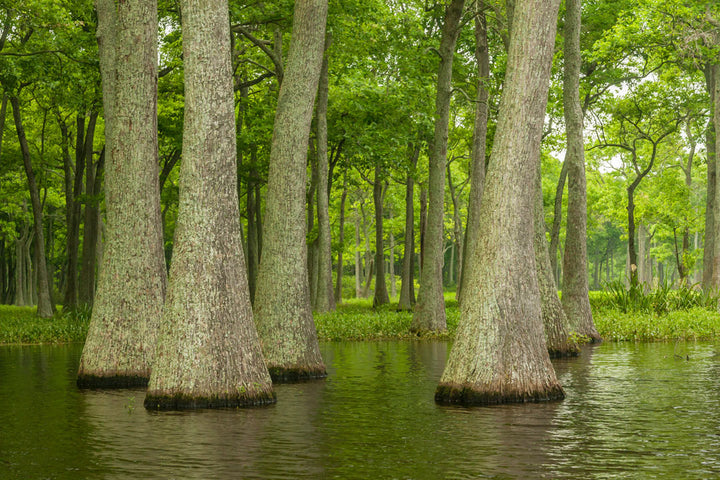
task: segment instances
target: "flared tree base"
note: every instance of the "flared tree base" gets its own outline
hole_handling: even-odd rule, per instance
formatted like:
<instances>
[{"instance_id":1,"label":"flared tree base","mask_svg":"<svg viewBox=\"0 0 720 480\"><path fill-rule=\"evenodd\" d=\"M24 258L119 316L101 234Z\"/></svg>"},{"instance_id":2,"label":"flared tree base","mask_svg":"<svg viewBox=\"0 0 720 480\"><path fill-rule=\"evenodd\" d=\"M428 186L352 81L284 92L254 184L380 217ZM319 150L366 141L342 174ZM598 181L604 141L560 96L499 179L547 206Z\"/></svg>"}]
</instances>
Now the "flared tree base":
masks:
<instances>
[{"instance_id":1,"label":"flared tree base","mask_svg":"<svg viewBox=\"0 0 720 480\"><path fill-rule=\"evenodd\" d=\"M105 389L128 388L147 387L149 378L141 375L116 375L104 376L88 374L79 374L76 382L78 387L82 389Z\"/></svg>"},{"instance_id":2,"label":"flared tree base","mask_svg":"<svg viewBox=\"0 0 720 480\"><path fill-rule=\"evenodd\" d=\"M144 407L148 410L177 410L200 409L254 407L268 405L276 402L276 394L271 390L269 391L263 391L252 394L247 393L235 395L223 395L193 396L185 394L165 395L154 393L148 393L144 401Z\"/></svg>"},{"instance_id":3,"label":"flared tree base","mask_svg":"<svg viewBox=\"0 0 720 480\"><path fill-rule=\"evenodd\" d=\"M530 392L522 392L510 390L503 392L480 390L475 386L466 384L442 383L436 388L435 397L435 402L439 404L450 405L458 405L473 406L490 405L514 403L533 403L558 400L564 399L565 395L561 385L552 386L542 391Z\"/></svg>"},{"instance_id":4,"label":"flared tree base","mask_svg":"<svg viewBox=\"0 0 720 480\"><path fill-rule=\"evenodd\" d=\"M548 353L551 358L568 358L580 356L580 349L578 345L573 345L562 348L548 348Z\"/></svg>"},{"instance_id":5,"label":"flared tree base","mask_svg":"<svg viewBox=\"0 0 720 480\"><path fill-rule=\"evenodd\" d=\"M268 369L273 383L293 383L321 379L327 377L327 373L324 365L312 367L285 367L268 365Z\"/></svg>"}]
</instances>

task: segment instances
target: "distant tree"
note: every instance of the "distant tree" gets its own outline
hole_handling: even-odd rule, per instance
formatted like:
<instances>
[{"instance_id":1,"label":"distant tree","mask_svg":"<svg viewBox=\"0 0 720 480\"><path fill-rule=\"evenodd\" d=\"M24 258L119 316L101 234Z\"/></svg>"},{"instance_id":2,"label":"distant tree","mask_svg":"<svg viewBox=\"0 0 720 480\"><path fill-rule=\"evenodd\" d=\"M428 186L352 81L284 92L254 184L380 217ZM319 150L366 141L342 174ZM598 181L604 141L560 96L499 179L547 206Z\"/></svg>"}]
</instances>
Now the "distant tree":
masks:
<instances>
[{"instance_id":1,"label":"distant tree","mask_svg":"<svg viewBox=\"0 0 720 480\"><path fill-rule=\"evenodd\" d=\"M513 15L507 68L497 126L480 213L480 224L484 226L476 248L467 261L473 264L469 271L461 306L461 320L453 347L435 395L436 401L442 403L483 404L536 401L563 398L564 394L550 361L544 336L534 248L535 184L548 91L559 1L531 0L516 4Z\"/></svg>"},{"instance_id":2,"label":"distant tree","mask_svg":"<svg viewBox=\"0 0 720 480\"><path fill-rule=\"evenodd\" d=\"M236 176L227 174L236 170L236 139L230 55L230 38L227 0L182 0L185 97L183 156L180 175L180 200L168 293L158 340L157 354L144 403L147 409L176 409L258 405L275 402L275 396L254 325L240 233Z\"/></svg>"},{"instance_id":3,"label":"distant tree","mask_svg":"<svg viewBox=\"0 0 720 480\"><path fill-rule=\"evenodd\" d=\"M81 356L77 382L80 387L122 387L147 384L154 356L157 327L161 316L166 287L166 273L163 250L160 210L157 122L157 4L152 0L116 4L113 0L100 0L97 5L98 17L98 36L102 73L107 166L105 196L107 223L103 261L87 339Z\"/></svg>"}]
</instances>

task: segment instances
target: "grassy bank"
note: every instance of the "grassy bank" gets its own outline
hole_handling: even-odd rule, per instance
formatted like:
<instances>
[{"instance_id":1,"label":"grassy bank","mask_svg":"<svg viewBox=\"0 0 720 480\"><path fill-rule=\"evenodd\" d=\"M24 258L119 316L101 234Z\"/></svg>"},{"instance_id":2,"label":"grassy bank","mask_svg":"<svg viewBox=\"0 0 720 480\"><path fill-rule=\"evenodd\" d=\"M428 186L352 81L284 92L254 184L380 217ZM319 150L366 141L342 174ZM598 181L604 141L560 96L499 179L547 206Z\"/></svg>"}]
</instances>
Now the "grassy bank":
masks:
<instances>
[{"instance_id":1,"label":"grassy bank","mask_svg":"<svg viewBox=\"0 0 720 480\"><path fill-rule=\"evenodd\" d=\"M671 310L660 308L654 303L642 303L638 308L624 308L608 298L606 292L591 292L594 320L599 333L607 341L659 341L683 339L720 339L720 316L713 303L700 306L688 304L686 308ZM395 310L396 303L373 309L371 299L348 299L335 312L315 315L319 339L337 341L343 340L356 341L386 339L418 339L408 331L412 320L412 312ZM52 319L40 319L35 316L35 308L28 307L0 306L0 344L24 344L84 342L89 321L89 312L81 312L77 315L59 314ZM460 312L452 291L445 294L448 328L447 332L425 338L449 339L454 336L460 319Z\"/></svg>"},{"instance_id":2,"label":"grassy bank","mask_svg":"<svg viewBox=\"0 0 720 480\"><path fill-rule=\"evenodd\" d=\"M4 305L0 305L0 344L30 344L84 342L87 332L89 321L89 312L82 311L77 314L57 314L53 319L44 319L36 317L36 307L19 307Z\"/></svg>"}]
</instances>

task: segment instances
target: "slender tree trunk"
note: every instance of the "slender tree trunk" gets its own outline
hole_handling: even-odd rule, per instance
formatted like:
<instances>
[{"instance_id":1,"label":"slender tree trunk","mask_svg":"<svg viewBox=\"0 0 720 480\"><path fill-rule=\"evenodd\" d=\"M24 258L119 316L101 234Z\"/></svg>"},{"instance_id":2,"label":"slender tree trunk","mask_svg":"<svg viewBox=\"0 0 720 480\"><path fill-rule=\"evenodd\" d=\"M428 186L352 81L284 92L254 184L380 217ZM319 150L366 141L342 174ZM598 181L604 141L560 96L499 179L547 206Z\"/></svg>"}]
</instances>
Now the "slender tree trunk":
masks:
<instances>
[{"instance_id":1,"label":"slender tree trunk","mask_svg":"<svg viewBox=\"0 0 720 480\"><path fill-rule=\"evenodd\" d=\"M566 159L563 163L561 169L560 174L556 188L556 192L554 202L554 213L550 236L550 246L549 248L550 260L554 277L557 285L561 285L561 272L558 266L558 251L560 248L560 233L562 221L562 214L563 194L567 177L568 168L570 164L566 152Z\"/></svg>"},{"instance_id":2,"label":"slender tree trunk","mask_svg":"<svg viewBox=\"0 0 720 480\"><path fill-rule=\"evenodd\" d=\"M455 341L435 396L436 402L447 403L478 404L537 401L563 398L564 394L550 361L545 340L534 250L535 177L540 156L540 145L548 91L559 0L528 0L515 6L506 74L496 132L480 214L480 222L484 227L472 256L468 261L473 263L461 306L461 319Z\"/></svg>"},{"instance_id":3,"label":"slender tree trunk","mask_svg":"<svg viewBox=\"0 0 720 480\"><path fill-rule=\"evenodd\" d=\"M428 192L426 185L421 185L420 198L420 249L419 276L421 276L424 265L426 240L427 222Z\"/></svg>"},{"instance_id":4,"label":"slender tree trunk","mask_svg":"<svg viewBox=\"0 0 720 480\"><path fill-rule=\"evenodd\" d=\"M565 250L563 258L562 306L575 331L596 341L600 341L600 336L595 327L589 301L588 261L587 256L587 199L583 131L583 114L580 103L579 83L581 62L580 39L581 17L581 0L566 0L565 39L564 55L565 61L563 96L567 141L567 151L564 163L568 164L568 199Z\"/></svg>"},{"instance_id":5,"label":"slender tree trunk","mask_svg":"<svg viewBox=\"0 0 720 480\"><path fill-rule=\"evenodd\" d=\"M393 298L397 295L396 281L395 268L395 253L394 255L395 244L394 235L391 231L389 234L389 265L390 291L389 295Z\"/></svg>"},{"instance_id":6,"label":"slender tree trunk","mask_svg":"<svg viewBox=\"0 0 720 480\"><path fill-rule=\"evenodd\" d=\"M464 0L453 0L448 4L445 14L439 51L440 61L438 72L435 112L435 128L429 162L429 177L428 186L429 194L426 243L417 304L414 311L411 327L412 332L443 331L447 329L442 277L443 261L443 251L445 172L449 126L449 114L452 91L452 66L456 43L459 33Z\"/></svg>"},{"instance_id":7,"label":"slender tree trunk","mask_svg":"<svg viewBox=\"0 0 720 480\"><path fill-rule=\"evenodd\" d=\"M361 298L363 294L362 286L361 282L362 270L361 265L360 242L360 218L356 208L355 219L355 298Z\"/></svg>"},{"instance_id":8,"label":"slender tree trunk","mask_svg":"<svg viewBox=\"0 0 720 480\"><path fill-rule=\"evenodd\" d=\"M323 58L319 83L316 111L317 121L318 188L317 193L318 221L318 263L317 288L314 305L314 311L325 312L335 310L335 299L333 294L332 273L332 258L331 229L329 211L329 171L327 145L327 116L329 81L327 51L332 41L332 37L329 33L325 41L325 54Z\"/></svg>"},{"instance_id":9,"label":"slender tree trunk","mask_svg":"<svg viewBox=\"0 0 720 480\"><path fill-rule=\"evenodd\" d=\"M50 280L48 274L43 227L43 215L39 192L31 162L31 156L21 116L19 100L18 96L11 96L10 101L12 106L14 119L26 174L28 182L33 214L36 256L36 261L38 302L37 315L42 318L51 318L55 310L52 300L49 286Z\"/></svg>"},{"instance_id":10,"label":"slender tree trunk","mask_svg":"<svg viewBox=\"0 0 720 480\"><path fill-rule=\"evenodd\" d=\"M344 233L345 221L345 207L347 196L347 173L344 171L343 180L343 188L340 205L338 241L339 245L335 291L335 299L337 305L342 303L343 260L344 242L345 237Z\"/></svg>"},{"instance_id":11,"label":"slender tree trunk","mask_svg":"<svg viewBox=\"0 0 720 480\"><path fill-rule=\"evenodd\" d=\"M456 278L458 282L462 275L463 253L464 248L463 241L464 241L462 223L458 198L460 194L454 185L451 170L448 165L447 172L447 176L450 193L453 206L453 244L451 252L451 264L448 270L450 284L454 283ZM457 255L457 260L454 259ZM457 273L456 277L453 275ZM456 295L457 297L457 288Z\"/></svg>"},{"instance_id":12,"label":"slender tree trunk","mask_svg":"<svg viewBox=\"0 0 720 480\"><path fill-rule=\"evenodd\" d=\"M362 298L369 298L374 269L374 261L370 246L370 238L367 217L364 208L364 203L360 202L360 209L362 216L362 220L363 236L365 245L364 256L364 286L362 290Z\"/></svg>"},{"instance_id":13,"label":"slender tree trunk","mask_svg":"<svg viewBox=\"0 0 720 480\"><path fill-rule=\"evenodd\" d=\"M98 246L100 239L100 233L99 195L102 182L105 154L104 148L96 165L91 156L86 157L86 183L85 194L86 198L84 216L83 244L78 285L78 304L92 306L95 294L95 274L98 252Z\"/></svg>"},{"instance_id":14,"label":"slender tree trunk","mask_svg":"<svg viewBox=\"0 0 720 480\"><path fill-rule=\"evenodd\" d=\"M107 221L107 233L89 330L81 358L77 382L80 387L122 387L147 384L155 354L157 330L161 317L166 288L166 273L161 226L157 124L157 5L154 0L148 0L118 4L111 0L100 0L97 5L98 17L98 37L101 59L107 164L105 198Z\"/></svg>"},{"instance_id":15,"label":"slender tree trunk","mask_svg":"<svg viewBox=\"0 0 720 480\"><path fill-rule=\"evenodd\" d=\"M539 288L542 316L548 353L554 358L558 357L575 356L579 354L579 347L570 337L571 326L559 297L553 274L545 231L541 170L539 162L535 181L534 202L534 249Z\"/></svg>"},{"instance_id":16,"label":"slender tree trunk","mask_svg":"<svg viewBox=\"0 0 720 480\"><path fill-rule=\"evenodd\" d=\"M713 277L713 261L715 229L714 224L714 216L713 211L715 199L716 177L716 159L714 131L714 123L710 122L706 131L707 173L707 185L704 242L703 263L703 273L702 282L703 288L707 291L711 291L719 288L712 283Z\"/></svg>"},{"instance_id":17,"label":"slender tree trunk","mask_svg":"<svg viewBox=\"0 0 720 480\"><path fill-rule=\"evenodd\" d=\"M242 249L237 193L235 120L230 55L230 38L227 0L182 0L183 51L185 66L185 108L180 193L175 245L166 304L158 340L158 352L144 405L150 409L171 409L261 405L274 402L275 398L269 373L262 359L260 343L255 331Z\"/></svg>"},{"instance_id":18,"label":"slender tree trunk","mask_svg":"<svg viewBox=\"0 0 720 480\"><path fill-rule=\"evenodd\" d=\"M384 251L383 212L383 187L384 181L382 177L381 168L378 162L375 167L375 172L373 188L373 193L375 220L375 230L376 234L375 243L375 288L373 302L374 307L380 306L389 303L389 298L387 290L385 274Z\"/></svg>"},{"instance_id":19,"label":"slender tree trunk","mask_svg":"<svg viewBox=\"0 0 720 480\"><path fill-rule=\"evenodd\" d=\"M311 176L310 184L306 195L307 211L307 223L306 230L307 234L312 240L307 246L308 250L307 261L308 269L309 295L311 307L315 304L318 281L318 238L315 229L315 214L316 196L318 192L318 184L319 180L317 155L313 152L313 143L311 140L310 145L310 154Z\"/></svg>"},{"instance_id":20,"label":"slender tree trunk","mask_svg":"<svg viewBox=\"0 0 720 480\"><path fill-rule=\"evenodd\" d=\"M86 163L92 164L94 136L98 112L92 110L85 134L84 117L79 115L77 119L77 136L75 158L75 171L72 185L71 202L68 206L70 213L69 218L67 240L68 265L67 272L67 282L65 294L64 307L72 310L77 307L78 297L78 277L79 243L79 232L81 209L81 202L79 197L82 193L83 177Z\"/></svg>"},{"instance_id":21,"label":"slender tree trunk","mask_svg":"<svg viewBox=\"0 0 720 480\"><path fill-rule=\"evenodd\" d=\"M489 94L487 83L490 74L488 41L487 36L487 22L485 14L485 2L476 2L477 10L475 18L475 56L478 72L478 80L470 168L470 192L468 202L467 224L465 231L465 240L463 245L462 264L456 298L461 304L467 271L470 266L467 259L477 242L481 227L478 222L485 180L485 169L488 115L489 109Z\"/></svg>"},{"instance_id":22,"label":"slender tree trunk","mask_svg":"<svg viewBox=\"0 0 720 480\"><path fill-rule=\"evenodd\" d=\"M415 303L414 284L415 231L414 204L414 174L420 152L420 145L419 142L409 149L412 153L411 164L411 170L407 177L406 184L405 207L405 227L404 250L401 277L401 285L400 296L398 304L398 310L410 310Z\"/></svg>"},{"instance_id":23,"label":"slender tree trunk","mask_svg":"<svg viewBox=\"0 0 720 480\"><path fill-rule=\"evenodd\" d=\"M260 264L256 297L256 320L265 358L273 380L293 380L326 376L326 371L320 353L309 297L305 222L303 222L306 158L313 106L318 86L322 61L328 0L309 0L295 4L292 38L283 80L278 99L270 157L265 213L266 234Z\"/></svg>"},{"instance_id":24,"label":"slender tree trunk","mask_svg":"<svg viewBox=\"0 0 720 480\"><path fill-rule=\"evenodd\" d=\"M718 165L720 164L720 67L720 63L716 63L711 66L712 90L712 104L715 139L714 146L715 144L715 191L713 207L713 247L712 280L711 282L713 290L717 291L720 287L720 198L718 186L720 182L720 178Z\"/></svg>"},{"instance_id":25,"label":"slender tree trunk","mask_svg":"<svg viewBox=\"0 0 720 480\"><path fill-rule=\"evenodd\" d=\"M257 271L259 263L258 248L257 221L256 223L257 198L254 186L256 181L257 173L254 162L249 173L250 177L247 183L246 201L247 219L247 250L246 254L247 260L247 272L249 292L251 303L254 303L256 289ZM253 152L252 161L255 162L255 152Z\"/></svg>"}]
</instances>

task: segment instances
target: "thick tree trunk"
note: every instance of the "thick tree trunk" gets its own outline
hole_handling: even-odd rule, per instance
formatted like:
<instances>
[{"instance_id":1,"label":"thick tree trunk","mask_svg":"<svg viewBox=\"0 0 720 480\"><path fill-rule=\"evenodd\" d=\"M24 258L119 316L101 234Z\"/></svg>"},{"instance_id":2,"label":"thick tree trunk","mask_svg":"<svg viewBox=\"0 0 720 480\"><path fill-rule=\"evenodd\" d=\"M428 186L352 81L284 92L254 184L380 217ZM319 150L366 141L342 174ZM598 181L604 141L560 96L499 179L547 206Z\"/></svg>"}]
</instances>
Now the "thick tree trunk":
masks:
<instances>
[{"instance_id":1,"label":"thick tree trunk","mask_svg":"<svg viewBox=\"0 0 720 480\"><path fill-rule=\"evenodd\" d=\"M380 165L376 163L373 188L373 193L375 220L375 259L374 263L375 267L375 288L373 300L373 306L376 307L389 303L389 298L386 283L385 272L384 249L383 214L383 187L384 181L382 177Z\"/></svg>"},{"instance_id":2,"label":"thick tree trunk","mask_svg":"<svg viewBox=\"0 0 720 480\"><path fill-rule=\"evenodd\" d=\"M145 403L147 409L173 409L260 405L275 402L270 376L262 358L260 343L254 327L241 242L237 192L235 119L230 58L230 38L227 0L183 0L181 4L183 15L183 51L185 66L185 108L180 193L175 245L166 304L158 340L158 349Z\"/></svg>"},{"instance_id":3,"label":"thick tree trunk","mask_svg":"<svg viewBox=\"0 0 720 480\"><path fill-rule=\"evenodd\" d=\"M329 211L329 171L327 145L327 116L329 81L327 51L332 40L329 34L325 42L325 54L323 58L319 83L316 111L317 123L317 134L318 182L317 197L318 219L318 235L317 288L313 307L315 311L324 312L335 310L335 299L333 294L332 273L332 258L331 229Z\"/></svg>"},{"instance_id":4,"label":"thick tree trunk","mask_svg":"<svg viewBox=\"0 0 720 480\"><path fill-rule=\"evenodd\" d=\"M265 214L265 237L259 271L255 306L256 320L265 358L274 380L293 380L326 376L326 369L321 357L310 305L309 295L305 222L303 221L307 147L313 108L321 70L328 0L309 0L296 3L290 49L278 100L270 158Z\"/></svg>"},{"instance_id":5,"label":"thick tree trunk","mask_svg":"<svg viewBox=\"0 0 720 480\"><path fill-rule=\"evenodd\" d=\"M415 231L414 204L414 173L420 153L420 144L418 143L411 147L412 156L411 163L412 167L411 171L407 176L406 184L405 207L405 225L404 250L401 277L401 287L398 305L398 310L410 310L415 303L414 284Z\"/></svg>"},{"instance_id":6,"label":"thick tree trunk","mask_svg":"<svg viewBox=\"0 0 720 480\"><path fill-rule=\"evenodd\" d=\"M484 227L469 263L473 262L461 307L461 319L455 341L435 396L438 403L480 404L538 401L563 398L564 394L550 361L544 335L534 247L535 178L540 157L540 145L547 98L559 0L528 0L515 6L507 69L494 144L480 214L480 222Z\"/></svg>"},{"instance_id":7,"label":"thick tree trunk","mask_svg":"<svg viewBox=\"0 0 720 480\"><path fill-rule=\"evenodd\" d=\"M476 3L478 9L475 19L475 56L478 72L478 77L470 170L470 192L468 202L467 224L465 231L465 240L463 245L462 264L456 298L461 304L467 271L470 266L467 259L477 242L481 226L478 222L485 180L485 169L488 115L489 109L489 91L487 85L490 75L488 42L487 35L487 25L484 2Z\"/></svg>"},{"instance_id":8,"label":"thick tree trunk","mask_svg":"<svg viewBox=\"0 0 720 480\"><path fill-rule=\"evenodd\" d=\"M579 354L579 347L570 337L571 327L559 297L553 274L545 231L542 185L540 165L538 161L538 169L535 181L534 202L534 249L540 297L542 316L548 353L553 357L575 356Z\"/></svg>"},{"instance_id":9,"label":"thick tree trunk","mask_svg":"<svg viewBox=\"0 0 720 480\"><path fill-rule=\"evenodd\" d=\"M43 226L43 215L39 192L32 166L30 151L22 122L19 100L18 96L12 96L10 100L13 111L13 115L28 183L33 215L33 223L35 240L34 244L37 261L35 266L37 274L37 291L38 295L37 310L37 315L42 318L51 318L55 310L51 296L50 288L51 280L48 275Z\"/></svg>"},{"instance_id":10,"label":"thick tree trunk","mask_svg":"<svg viewBox=\"0 0 720 480\"><path fill-rule=\"evenodd\" d=\"M157 123L157 5L154 0L118 4L111 0L100 0L98 4L98 39L100 47L107 163L105 197L107 220L106 238L90 325L80 364L77 382L80 387L122 387L147 384L155 354L157 330L161 318L166 286L166 278L160 210Z\"/></svg>"},{"instance_id":11,"label":"thick tree trunk","mask_svg":"<svg viewBox=\"0 0 720 480\"><path fill-rule=\"evenodd\" d=\"M589 300L589 291L587 249L587 200L583 132L583 114L580 103L579 83L581 62L580 39L581 17L581 0L566 0L565 39L564 49L565 63L563 81L563 97L567 142L567 151L564 162L568 165L568 199L565 249L563 260L562 306L575 331L590 338L594 341L599 341L600 337L594 325Z\"/></svg>"},{"instance_id":12,"label":"thick tree trunk","mask_svg":"<svg viewBox=\"0 0 720 480\"><path fill-rule=\"evenodd\" d=\"M452 94L452 66L456 43L460 29L460 21L465 0L452 0L447 7L443 23L439 52L440 58L438 73L435 112L435 127L429 161L428 206L426 242L417 303L414 312L410 329L414 332L439 331L447 330L442 276L444 245L443 237L444 225L445 168L446 164L450 102Z\"/></svg>"}]
</instances>

